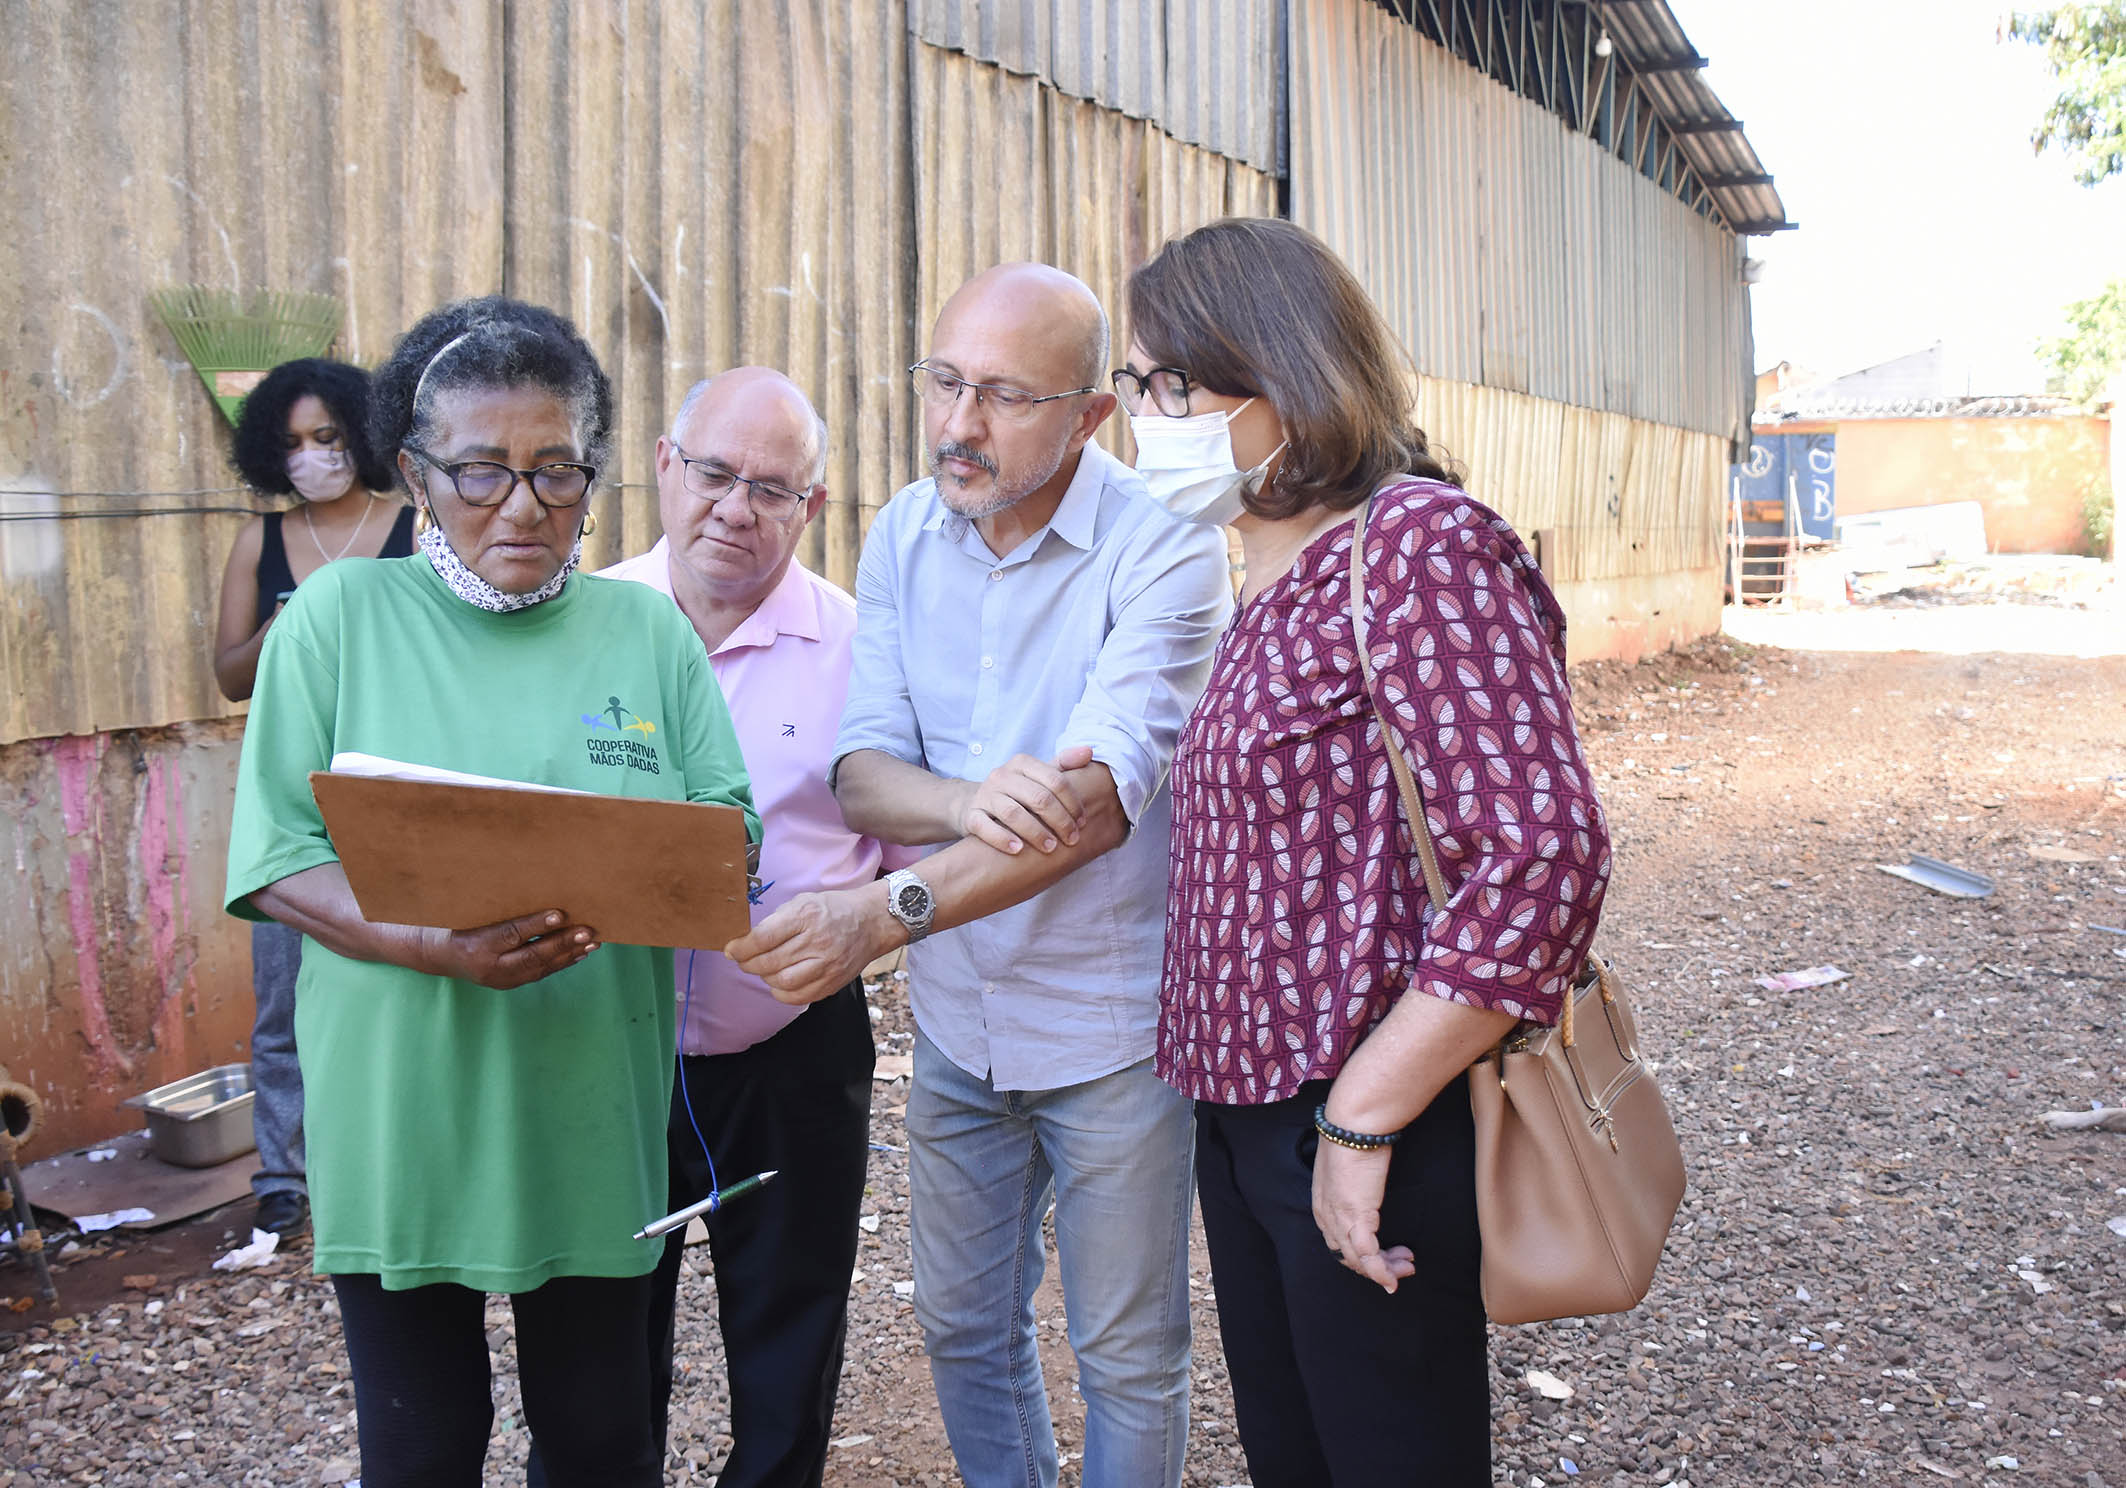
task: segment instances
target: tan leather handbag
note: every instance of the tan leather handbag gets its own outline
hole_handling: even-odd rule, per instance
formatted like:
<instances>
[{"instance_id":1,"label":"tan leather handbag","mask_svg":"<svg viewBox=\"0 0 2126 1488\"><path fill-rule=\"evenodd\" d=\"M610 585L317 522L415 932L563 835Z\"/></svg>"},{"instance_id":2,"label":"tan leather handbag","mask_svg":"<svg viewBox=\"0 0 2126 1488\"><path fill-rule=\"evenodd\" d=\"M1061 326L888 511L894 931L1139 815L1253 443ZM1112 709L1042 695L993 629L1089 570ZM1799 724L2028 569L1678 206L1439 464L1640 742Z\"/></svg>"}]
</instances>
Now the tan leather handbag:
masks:
<instances>
[{"instance_id":1,"label":"tan leather handbag","mask_svg":"<svg viewBox=\"0 0 2126 1488\"><path fill-rule=\"evenodd\" d=\"M1641 1057L1630 1007L1611 968L1591 952L1555 1027L1522 1023L1469 1070L1469 1086L1476 1133L1476 1178L1483 1300L1491 1321L1504 1324L1629 1311L1646 1295L1685 1187L1684 1169L1675 1130L1653 1076ZM1376 702L1374 709L1412 828L1432 904L1444 906L1449 899L1417 782ZM1353 537L1350 583L1354 638L1370 701L1374 684L1364 617L1364 539L1371 498L1361 508Z\"/></svg>"}]
</instances>

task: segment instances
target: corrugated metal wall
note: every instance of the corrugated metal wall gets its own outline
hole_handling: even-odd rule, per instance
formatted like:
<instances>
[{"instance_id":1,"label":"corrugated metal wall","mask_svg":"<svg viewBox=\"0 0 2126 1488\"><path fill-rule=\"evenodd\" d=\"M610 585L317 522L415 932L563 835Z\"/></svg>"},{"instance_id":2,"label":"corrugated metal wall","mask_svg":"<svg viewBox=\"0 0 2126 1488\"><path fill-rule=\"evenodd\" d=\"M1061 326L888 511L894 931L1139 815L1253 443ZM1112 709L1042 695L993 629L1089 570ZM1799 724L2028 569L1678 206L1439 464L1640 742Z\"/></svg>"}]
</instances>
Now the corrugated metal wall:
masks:
<instances>
[{"instance_id":1,"label":"corrugated metal wall","mask_svg":"<svg viewBox=\"0 0 2126 1488\"><path fill-rule=\"evenodd\" d=\"M922 42L997 65L1014 74L1038 77L1061 92L1159 125L1172 136L1278 175L1284 171L1284 58L1286 34L1282 0L909 0L911 27Z\"/></svg>"},{"instance_id":2,"label":"corrugated metal wall","mask_svg":"<svg viewBox=\"0 0 2126 1488\"><path fill-rule=\"evenodd\" d=\"M1169 236L1224 215L1272 215L1276 206L1276 179L1225 157L1182 144L1152 124L1063 95L1032 76L1016 76L953 51L917 44L912 79L917 123L915 186L918 241L917 324L920 341L947 297L974 272L996 262L1031 258L1058 264L1085 279L1115 318L1115 363L1128 341L1121 314L1125 277ZM1125 421L1111 418L1100 436L1110 448L1123 448Z\"/></svg>"},{"instance_id":3,"label":"corrugated metal wall","mask_svg":"<svg viewBox=\"0 0 2126 1488\"><path fill-rule=\"evenodd\" d=\"M617 383L619 490L602 494L594 563L647 548L658 532L648 474L655 436L692 380L741 360L781 365L814 395L831 428L830 501L805 558L848 583L869 513L922 469L919 427L908 377L938 304L966 275L1004 257L1040 256L1074 269L1114 304L1127 271L1172 232L1227 212L1274 211L1275 177L1167 135L1156 124L913 38L905 0L488 0L376 6L357 0L194 0L164 8L95 0L65 8L0 0L0 191L11 204L0 246L0 513L68 519L0 522L0 843L24 871L0 907L0 1051L50 1099L54 1147L138 1125L118 1097L240 1052L249 1023L245 929L219 912L220 860L240 725L213 687L208 660L222 566L249 500L226 470L227 430L145 296L163 282L332 291L347 304L341 354L373 365L411 319L449 298L501 289L563 309L578 321ZM1163 75L1172 55L1083 40L1132 8L1085 1L1065 77ZM74 519L146 508L176 514Z\"/></svg>"},{"instance_id":4,"label":"corrugated metal wall","mask_svg":"<svg viewBox=\"0 0 2126 1488\"><path fill-rule=\"evenodd\" d=\"M1737 240L1537 105L1476 72L1368 0L1291 0L1291 212L1347 258L1405 338L1421 372L1727 437L1747 436L1740 377L1725 374L1745 361L1747 311Z\"/></svg>"},{"instance_id":5,"label":"corrugated metal wall","mask_svg":"<svg viewBox=\"0 0 2126 1488\"><path fill-rule=\"evenodd\" d=\"M222 565L242 514L196 509L251 507L225 466L226 431L145 295L164 282L332 291L348 306L340 354L374 365L411 318L453 297L501 289L566 310L583 328L616 381L622 437L591 561L642 550L657 534L649 471L654 438L690 381L743 359L782 366L815 396L831 430L830 503L803 556L833 578L850 579L869 513L921 468L918 426L906 376L938 302L970 271L1013 254L1046 257L1079 271L1113 303L1126 271L1172 231L1227 211L1273 212L1275 178L1161 131L1167 69L1200 65L1249 80L1229 111L1192 114L1207 136L1275 140L1273 48L1244 66L1274 4L1146 8L1100 0L1038 8L1045 66L1026 77L912 40L907 0L612 0L499 0L378 7L355 0L207 0L146 10L111 0L58 7L0 3L0 94L14 122L0 177L11 210L0 267L0 517L57 511L69 521L0 521L7 604L0 617L0 741L224 715L207 663ZM1143 114L1087 103L1039 80L1051 75ZM141 506L191 509L175 515L79 520ZM142 503L132 492L204 492Z\"/></svg>"},{"instance_id":6,"label":"corrugated metal wall","mask_svg":"<svg viewBox=\"0 0 2126 1488\"><path fill-rule=\"evenodd\" d=\"M1574 656L1635 652L1717 623L1724 477L1731 439L1746 432L1747 304L1738 241L1547 111L1471 69L1367 0L1291 0L1291 212L1346 258L1409 348L1420 374L1418 418L1430 436L1465 465L1471 490L1546 544L1543 559L1572 621Z\"/></svg>"}]
</instances>

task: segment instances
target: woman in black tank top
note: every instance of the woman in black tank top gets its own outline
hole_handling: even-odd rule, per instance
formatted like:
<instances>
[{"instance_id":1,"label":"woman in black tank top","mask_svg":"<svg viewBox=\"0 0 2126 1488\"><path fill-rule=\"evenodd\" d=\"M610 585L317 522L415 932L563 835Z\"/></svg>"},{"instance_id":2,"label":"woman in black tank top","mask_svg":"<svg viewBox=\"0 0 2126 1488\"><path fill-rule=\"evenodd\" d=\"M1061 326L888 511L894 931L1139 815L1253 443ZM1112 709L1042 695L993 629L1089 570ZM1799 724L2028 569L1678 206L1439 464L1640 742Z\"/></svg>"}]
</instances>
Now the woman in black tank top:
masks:
<instances>
[{"instance_id":1,"label":"woman in black tank top","mask_svg":"<svg viewBox=\"0 0 2126 1488\"><path fill-rule=\"evenodd\" d=\"M299 497L297 509L254 517L237 535L224 574L214 661L217 684L232 702L250 697L260 650L273 617L301 581L329 562L345 557L409 557L414 550L413 511L393 496L390 470L374 454L366 437L370 380L362 368L324 359L304 359L283 364L268 374L245 400L235 435L232 463L252 490Z\"/></svg>"},{"instance_id":2,"label":"woman in black tank top","mask_svg":"<svg viewBox=\"0 0 2126 1488\"><path fill-rule=\"evenodd\" d=\"M253 491L299 497L298 508L252 518L237 535L224 574L214 664L217 683L232 702L250 698L262 645L280 607L309 574L339 558L407 557L413 552L413 509L380 493L392 489L391 471L374 453L367 437L369 377L358 367L321 359L303 359L275 367L246 398L236 430L231 462ZM294 1030L295 989L300 969L303 937L292 927L268 920L252 926L253 984L256 1010L249 1054L258 1167L250 1182L258 1201L253 1227L292 1237L308 1226L302 1075Z\"/></svg>"}]
</instances>

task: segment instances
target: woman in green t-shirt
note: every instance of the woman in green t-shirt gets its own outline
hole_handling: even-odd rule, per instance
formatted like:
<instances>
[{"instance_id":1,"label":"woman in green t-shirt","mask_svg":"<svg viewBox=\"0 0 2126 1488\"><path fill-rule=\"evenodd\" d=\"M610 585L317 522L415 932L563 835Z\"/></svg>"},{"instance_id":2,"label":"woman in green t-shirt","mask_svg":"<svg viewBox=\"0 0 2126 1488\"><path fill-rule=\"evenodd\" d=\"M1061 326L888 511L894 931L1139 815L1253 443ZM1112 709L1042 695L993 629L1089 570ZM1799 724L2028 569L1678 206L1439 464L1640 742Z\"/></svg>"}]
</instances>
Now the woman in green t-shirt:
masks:
<instances>
[{"instance_id":1,"label":"woman in green t-shirt","mask_svg":"<svg viewBox=\"0 0 2126 1488\"><path fill-rule=\"evenodd\" d=\"M664 1129L675 1050L670 950L602 943L561 906L464 933L369 922L360 913L307 786L342 751L576 790L740 805L759 839L743 761L707 660L684 617L652 589L575 573L613 423L610 384L575 328L550 310L491 297L447 306L415 325L375 377L371 432L419 506L420 552L405 559L334 562L299 588L266 638L246 732L231 839L227 902L232 913L288 923L306 936L296 1000L317 1269L332 1276L353 1369L365 1484L479 1483L492 1418L484 1294L509 1295L535 1472L551 1488L661 1482L651 1422L647 1305L659 1243L631 1238L666 1200ZM571 853L560 841L526 849Z\"/></svg>"}]
</instances>

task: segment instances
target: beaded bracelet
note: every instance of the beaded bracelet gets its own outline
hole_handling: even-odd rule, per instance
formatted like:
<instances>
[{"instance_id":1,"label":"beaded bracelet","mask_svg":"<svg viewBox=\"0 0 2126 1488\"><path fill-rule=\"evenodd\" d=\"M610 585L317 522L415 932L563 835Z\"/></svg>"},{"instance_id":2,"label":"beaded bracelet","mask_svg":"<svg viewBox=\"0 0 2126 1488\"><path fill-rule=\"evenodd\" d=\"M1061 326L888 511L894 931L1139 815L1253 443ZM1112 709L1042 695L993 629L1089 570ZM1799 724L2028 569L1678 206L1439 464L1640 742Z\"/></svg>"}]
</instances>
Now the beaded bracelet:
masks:
<instances>
[{"instance_id":1,"label":"beaded bracelet","mask_svg":"<svg viewBox=\"0 0 2126 1488\"><path fill-rule=\"evenodd\" d=\"M1366 1134L1336 1126L1326 1119L1326 1107L1324 1103L1316 1107L1313 1119L1316 1130L1323 1137L1337 1144L1353 1150L1368 1151L1390 1147L1400 1140L1402 1132L1383 1134Z\"/></svg>"}]
</instances>

